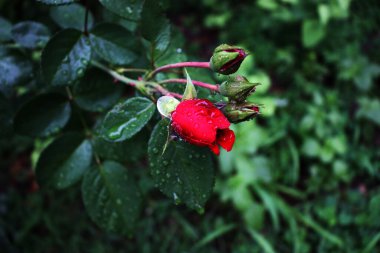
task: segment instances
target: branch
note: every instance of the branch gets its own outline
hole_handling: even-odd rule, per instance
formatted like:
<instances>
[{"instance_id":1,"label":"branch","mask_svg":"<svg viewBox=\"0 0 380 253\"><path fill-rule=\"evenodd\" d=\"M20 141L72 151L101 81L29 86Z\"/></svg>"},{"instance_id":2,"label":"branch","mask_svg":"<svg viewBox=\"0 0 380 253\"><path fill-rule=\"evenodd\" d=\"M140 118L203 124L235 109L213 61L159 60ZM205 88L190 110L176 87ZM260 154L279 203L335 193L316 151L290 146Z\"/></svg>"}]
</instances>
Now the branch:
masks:
<instances>
[{"instance_id":1,"label":"branch","mask_svg":"<svg viewBox=\"0 0 380 253\"><path fill-rule=\"evenodd\" d=\"M199 81L192 80L193 84L198 86L201 87L217 92L219 92L219 90L218 85L214 85L212 84L206 83ZM167 79L159 82L160 84L165 83L187 83L187 80L185 79Z\"/></svg>"},{"instance_id":2,"label":"branch","mask_svg":"<svg viewBox=\"0 0 380 253\"><path fill-rule=\"evenodd\" d=\"M111 75L115 79L133 87L138 88L147 85L151 85L155 90L163 95L174 96L172 97L182 98L182 95L175 93L169 91L163 87L158 83L154 82L146 82L142 80L141 81L137 80L131 79L122 75L115 71L108 68L102 64L96 61L92 61L92 64L95 66Z\"/></svg>"},{"instance_id":3,"label":"branch","mask_svg":"<svg viewBox=\"0 0 380 253\"><path fill-rule=\"evenodd\" d=\"M153 77L159 72L169 70L167 69L178 68L188 67L201 68L210 68L210 63L208 62L179 62L181 63L177 63L165 65L158 68L153 71L149 74L147 78L148 80Z\"/></svg>"}]
</instances>

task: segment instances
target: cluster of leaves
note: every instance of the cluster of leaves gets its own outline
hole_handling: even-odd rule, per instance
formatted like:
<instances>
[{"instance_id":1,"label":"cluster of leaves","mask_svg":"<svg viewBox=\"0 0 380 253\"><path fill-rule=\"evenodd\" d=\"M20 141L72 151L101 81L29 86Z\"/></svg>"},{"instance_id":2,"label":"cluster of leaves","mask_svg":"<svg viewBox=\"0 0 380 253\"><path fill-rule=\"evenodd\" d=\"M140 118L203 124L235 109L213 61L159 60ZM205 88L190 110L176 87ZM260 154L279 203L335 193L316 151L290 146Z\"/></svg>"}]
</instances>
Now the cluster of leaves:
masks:
<instances>
[{"instance_id":1,"label":"cluster of leaves","mask_svg":"<svg viewBox=\"0 0 380 253\"><path fill-rule=\"evenodd\" d=\"M85 6L78 3L48 7L41 3L62 3L71 1L30 1L21 4L0 2L0 9L10 21L0 18L0 83L0 125L2 166L9 169L0 180L0 190L6 189L0 197L0 243L11 252L16 247L25 252L58 251L83 252L310 252L378 252L380 239L378 213L380 209L379 160L380 99L378 86L380 70L378 15L380 8L378 1L342 0L325 1L275 0L241 1L192 0L174 1L122 1L118 0L88 1L90 12L85 23ZM105 62L116 69L123 67L148 68L185 60L184 41L161 13L165 9L191 42L186 48L206 56L220 42L239 43L254 54L242 64L239 74L262 84L250 99L265 105L259 120L235 125L236 143L231 153L221 153L218 169L207 152L182 143L171 143L161 157L166 140L165 121L160 121L151 102L132 90L117 83L106 73L92 66L93 62ZM181 206L174 208L172 202L184 202L192 208L201 211L214 183L214 173L218 173L215 192L202 217ZM128 240L116 234L99 231L82 212L81 196L91 219L110 232L129 233L137 220L134 237ZM193 79L215 82L208 72L188 70ZM33 174L24 168L35 167L40 192L21 195L35 189ZM173 200L167 200L155 191L155 185ZM204 90L199 90L199 96L216 99ZM165 80L169 75L159 73L156 78ZM65 29L51 38L59 28ZM66 190L50 191L51 187ZM177 87L168 87L173 90L183 91ZM124 114L132 110L137 113Z\"/></svg>"},{"instance_id":2,"label":"cluster of leaves","mask_svg":"<svg viewBox=\"0 0 380 253\"><path fill-rule=\"evenodd\" d=\"M34 21L22 21L14 24L1 17L3 27L0 68L2 98L2 127L5 139L10 139L14 136L29 137L28 141L39 140L45 148L35 152L35 173L37 182L42 192L51 189L63 190L80 182L84 206L91 219L104 230L125 235L132 233L141 211L142 203L148 192L142 190L138 180L148 180L176 203L183 203L199 212L203 212L203 208L212 191L214 183L214 163L209 151L181 142L168 142L168 121L159 119L152 92L147 92L149 99L114 82L112 77L123 80L122 72L129 68L142 68L141 72L147 72L166 62L177 62L185 57L178 51L179 43L171 39L171 26L163 13L165 1L102 1L90 5L86 2L44 0L39 2L46 4L51 18L46 24ZM140 175L134 171L136 161L145 164L145 175ZM101 12L104 18L93 17L92 8ZM146 92L146 88L136 87L139 91ZM146 171L149 167L151 176Z\"/></svg>"},{"instance_id":3,"label":"cluster of leaves","mask_svg":"<svg viewBox=\"0 0 380 253\"><path fill-rule=\"evenodd\" d=\"M374 0L367 3L356 1L259 1L248 8L246 3L237 4L230 2L216 5L216 1L204 0L203 24L211 29L221 29L218 37L228 41L238 41L254 55L252 62L243 62L242 70L244 75L263 84L252 99L265 105L262 116L271 116L255 122L237 125L235 131L237 135L236 149L220 157L221 169L226 178L217 177L217 189L223 202L230 203L238 210L249 227L262 232L266 237L255 239L265 252L327 252L377 252L379 236L377 223L373 213L378 211L379 153L379 113L379 90L378 86L380 62L376 48L379 44L378 17L374 14L380 7ZM266 88L270 88L271 96L266 95ZM234 13L226 12L234 6ZM271 221L272 225L268 227L267 221ZM187 23L193 22L189 16Z\"/></svg>"}]
</instances>

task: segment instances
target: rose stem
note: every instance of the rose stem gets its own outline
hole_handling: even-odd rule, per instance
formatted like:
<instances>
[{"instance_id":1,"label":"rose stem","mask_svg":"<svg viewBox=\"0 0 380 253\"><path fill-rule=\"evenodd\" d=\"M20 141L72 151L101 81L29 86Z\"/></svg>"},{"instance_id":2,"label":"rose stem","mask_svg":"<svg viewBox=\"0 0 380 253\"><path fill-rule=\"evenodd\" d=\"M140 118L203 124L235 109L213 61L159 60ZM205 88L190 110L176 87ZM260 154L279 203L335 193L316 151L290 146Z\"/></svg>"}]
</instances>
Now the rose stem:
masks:
<instances>
[{"instance_id":1,"label":"rose stem","mask_svg":"<svg viewBox=\"0 0 380 253\"><path fill-rule=\"evenodd\" d=\"M117 80L122 82L133 87L135 87L139 84L143 83L147 83L143 81L134 80L120 74L115 71L108 68L102 64L98 62L94 61L92 61L92 64L95 66L111 75L111 76ZM179 98L181 98L183 97L179 94L171 92L166 89L158 84L159 83L153 83L155 84L154 86L157 91L164 95L168 95Z\"/></svg>"},{"instance_id":2,"label":"rose stem","mask_svg":"<svg viewBox=\"0 0 380 253\"><path fill-rule=\"evenodd\" d=\"M151 78L159 72L169 70L167 69L178 68L188 67L201 68L210 68L210 66L209 62L180 62L178 63L170 64L159 67L154 70L149 74L147 79L149 79Z\"/></svg>"},{"instance_id":3,"label":"rose stem","mask_svg":"<svg viewBox=\"0 0 380 253\"><path fill-rule=\"evenodd\" d=\"M193 84L201 87L206 88L213 91L219 92L218 86L216 85L211 84L198 81L194 80L192 80ZM167 79L159 82L160 84L165 83L187 83L187 80L185 79Z\"/></svg>"}]
</instances>

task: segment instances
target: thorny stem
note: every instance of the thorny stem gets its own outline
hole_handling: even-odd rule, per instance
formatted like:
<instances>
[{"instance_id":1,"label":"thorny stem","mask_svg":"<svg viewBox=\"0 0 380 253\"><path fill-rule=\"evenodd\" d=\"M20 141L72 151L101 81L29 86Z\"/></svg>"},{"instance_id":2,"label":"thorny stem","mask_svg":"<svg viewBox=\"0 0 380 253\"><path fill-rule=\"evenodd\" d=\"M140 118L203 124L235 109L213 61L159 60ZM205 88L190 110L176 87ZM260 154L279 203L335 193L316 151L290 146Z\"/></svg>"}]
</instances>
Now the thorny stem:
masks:
<instances>
[{"instance_id":1,"label":"thorny stem","mask_svg":"<svg viewBox=\"0 0 380 253\"><path fill-rule=\"evenodd\" d=\"M176 68L190 67L201 68L210 68L210 63L208 62L180 62L178 63L170 64L159 67L152 71L147 77L148 80L158 73L162 71L165 71L169 69Z\"/></svg>"},{"instance_id":2,"label":"thorny stem","mask_svg":"<svg viewBox=\"0 0 380 253\"><path fill-rule=\"evenodd\" d=\"M169 91L163 87L158 83L154 82L147 82L143 80L140 81L138 80L131 79L127 77L122 75L115 71L108 68L102 64L98 62L92 60L92 64L97 67L101 69L111 75L113 78L126 84L137 88L142 85L149 85L154 89L164 95L167 95L179 98L183 98L180 94L174 93Z\"/></svg>"},{"instance_id":3,"label":"thorny stem","mask_svg":"<svg viewBox=\"0 0 380 253\"><path fill-rule=\"evenodd\" d=\"M138 72L145 73L149 71L145 69L133 68L119 68L115 70L119 73L130 72Z\"/></svg>"},{"instance_id":4,"label":"thorny stem","mask_svg":"<svg viewBox=\"0 0 380 253\"><path fill-rule=\"evenodd\" d=\"M102 64L98 62L94 61L92 61L92 64L97 67L101 69L109 74L114 78L122 82L131 86L135 87L139 82L138 80L131 79L122 75L115 71L108 68Z\"/></svg>"},{"instance_id":5,"label":"thorny stem","mask_svg":"<svg viewBox=\"0 0 380 253\"><path fill-rule=\"evenodd\" d=\"M208 84L210 83L205 83L200 81L192 80L193 84L216 92L220 92L219 91L218 85ZM187 80L185 79L167 79L165 80L159 81L160 84L167 83L187 83Z\"/></svg>"}]
</instances>

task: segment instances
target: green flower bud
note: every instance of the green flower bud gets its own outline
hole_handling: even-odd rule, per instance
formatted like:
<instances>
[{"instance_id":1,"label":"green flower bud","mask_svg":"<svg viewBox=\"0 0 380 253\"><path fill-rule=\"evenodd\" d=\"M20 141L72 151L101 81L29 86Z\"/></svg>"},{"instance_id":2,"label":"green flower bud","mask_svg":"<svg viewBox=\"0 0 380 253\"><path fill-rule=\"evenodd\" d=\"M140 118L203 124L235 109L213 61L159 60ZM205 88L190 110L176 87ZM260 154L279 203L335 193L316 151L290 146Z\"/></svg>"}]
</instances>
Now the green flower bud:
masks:
<instances>
[{"instance_id":1,"label":"green flower bud","mask_svg":"<svg viewBox=\"0 0 380 253\"><path fill-rule=\"evenodd\" d=\"M237 103L228 103L224 106L221 109L225 115L231 123L239 123L241 122L250 120L257 116L260 112L260 109L258 105L248 102L244 102L246 103L235 104Z\"/></svg>"},{"instance_id":2,"label":"green flower bud","mask_svg":"<svg viewBox=\"0 0 380 253\"><path fill-rule=\"evenodd\" d=\"M248 96L253 92L255 91L256 87L260 83L250 83L245 77L239 76L237 76L233 79L231 79L224 82L219 86L219 90L220 94L227 97L232 100L239 102L241 102L245 101Z\"/></svg>"},{"instance_id":3,"label":"green flower bud","mask_svg":"<svg viewBox=\"0 0 380 253\"><path fill-rule=\"evenodd\" d=\"M221 74L228 75L236 72L247 55L248 55L244 49L237 47L231 46L226 44L222 44L215 49L213 55L210 60L210 65L213 70L214 71Z\"/></svg>"}]
</instances>

